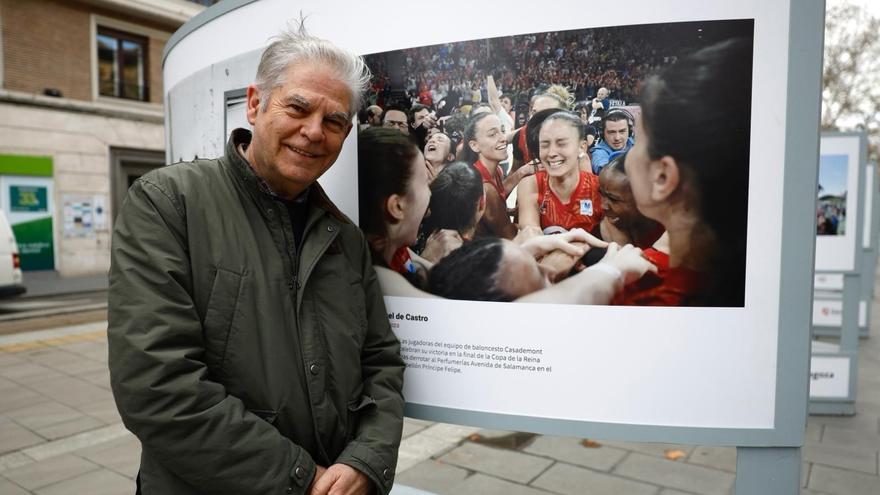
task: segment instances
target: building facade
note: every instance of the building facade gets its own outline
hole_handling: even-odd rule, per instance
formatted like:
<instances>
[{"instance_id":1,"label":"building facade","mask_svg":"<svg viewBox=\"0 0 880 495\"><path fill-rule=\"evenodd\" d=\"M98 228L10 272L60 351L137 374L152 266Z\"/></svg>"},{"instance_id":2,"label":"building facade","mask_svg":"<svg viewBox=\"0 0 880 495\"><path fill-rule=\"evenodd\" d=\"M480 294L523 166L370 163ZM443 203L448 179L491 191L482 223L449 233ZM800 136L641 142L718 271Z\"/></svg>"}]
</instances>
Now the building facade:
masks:
<instances>
[{"instance_id":1,"label":"building facade","mask_svg":"<svg viewBox=\"0 0 880 495\"><path fill-rule=\"evenodd\" d=\"M175 30L215 0L0 0L0 206L13 226L20 249L23 270L56 270L61 277L107 273L110 260L110 234L115 214L134 178L165 163L163 120L162 56L165 44Z\"/></svg>"}]
</instances>

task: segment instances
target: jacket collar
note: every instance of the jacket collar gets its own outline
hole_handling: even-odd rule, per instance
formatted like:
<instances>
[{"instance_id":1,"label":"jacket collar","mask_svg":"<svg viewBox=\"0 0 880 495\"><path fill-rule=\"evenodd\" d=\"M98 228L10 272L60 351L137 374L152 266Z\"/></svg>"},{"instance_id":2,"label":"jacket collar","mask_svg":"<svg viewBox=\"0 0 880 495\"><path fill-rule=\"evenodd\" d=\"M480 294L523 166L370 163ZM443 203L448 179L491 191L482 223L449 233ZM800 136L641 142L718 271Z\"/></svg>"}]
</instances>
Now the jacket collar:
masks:
<instances>
[{"instance_id":1,"label":"jacket collar","mask_svg":"<svg viewBox=\"0 0 880 495\"><path fill-rule=\"evenodd\" d=\"M241 128L233 130L226 145L225 154L225 160L236 176L244 185L259 197L277 198L263 179L256 174L252 167L239 151L240 144L246 146L250 144L252 136L251 131ZM307 189L309 204L325 211L338 220L351 225L352 221L337 208L317 181Z\"/></svg>"}]
</instances>

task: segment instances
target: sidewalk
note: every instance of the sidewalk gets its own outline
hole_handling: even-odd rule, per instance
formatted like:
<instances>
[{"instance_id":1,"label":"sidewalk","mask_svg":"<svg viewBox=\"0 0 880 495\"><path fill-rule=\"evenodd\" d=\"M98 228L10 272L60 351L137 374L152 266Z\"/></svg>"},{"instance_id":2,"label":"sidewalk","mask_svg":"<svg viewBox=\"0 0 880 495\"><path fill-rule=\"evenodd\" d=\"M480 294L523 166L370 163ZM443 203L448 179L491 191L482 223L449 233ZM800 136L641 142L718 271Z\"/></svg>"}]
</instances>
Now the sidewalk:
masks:
<instances>
[{"instance_id":1,"label":"sidewalk","mask_svg":"<svg viewBox=\"0 0 880 495\"><path fill-rule=\"evenodd\" d=\"M108 275L104 274L70 277L61 277L55 270L29 271L23 273L23 280L27 290L21 297L25 298L72 294L84 292L104 291L108 290Z\"/></svg>"},{"instance_id":2,"label":"sidewalk","mask_svg":"<svg viewBox=\"0 0 880 495\"><path fill-rule=\"evenodd\" d=\"M0 495L39 494L132 494L139 460L139 443L121 424L110 392L107 368L106 322L100 322L59 329L0 337ZM584 442L580 439L510 433L406 419L398 469L397 483L439 494L521 495L556 494L637 495L732 494L736 459L734 448L605 442ZM878 454L880 447L880 336L876 319L871 338L860 342L858 413L855 417L811 417L808 424L802 477L805 494L879 495ZM412 492L395 489L393 495L405 495ZM880 307L875 302L874 315L880 315Z\"/></svg>"}]
</instances>

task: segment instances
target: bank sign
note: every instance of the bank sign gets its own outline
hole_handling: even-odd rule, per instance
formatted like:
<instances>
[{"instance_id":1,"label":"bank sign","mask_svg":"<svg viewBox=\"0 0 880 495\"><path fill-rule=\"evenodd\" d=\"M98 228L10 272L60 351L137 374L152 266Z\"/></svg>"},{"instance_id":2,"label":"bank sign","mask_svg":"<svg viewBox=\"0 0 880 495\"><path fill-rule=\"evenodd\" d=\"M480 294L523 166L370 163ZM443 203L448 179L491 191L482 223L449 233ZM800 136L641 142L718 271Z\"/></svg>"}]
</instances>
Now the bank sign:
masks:
<instances>
[{"instance_id":1,"label":"bank sign","mask_svg":"<svg viewBox=\"0 0 880 495\"><path fill-rule=\"evenodd\" d=\"M52 161L50 157L40 157L9 155L0 155L0 185L2 208L10 223L18 245L22 269L26 271L33 270L54 270L53 214L54 206L53 195Z\"/></svg>"}]
</instances>

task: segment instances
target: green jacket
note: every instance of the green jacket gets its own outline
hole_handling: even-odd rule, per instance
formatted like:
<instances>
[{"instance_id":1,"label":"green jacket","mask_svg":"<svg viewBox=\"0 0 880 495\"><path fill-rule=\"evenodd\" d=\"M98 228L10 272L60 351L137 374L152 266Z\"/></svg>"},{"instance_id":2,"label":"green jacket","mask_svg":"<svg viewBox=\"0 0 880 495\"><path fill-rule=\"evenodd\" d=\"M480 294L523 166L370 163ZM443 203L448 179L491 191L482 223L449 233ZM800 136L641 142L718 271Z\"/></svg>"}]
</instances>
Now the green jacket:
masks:
<instances>
[{"instance_id":1,"label":"green jacket","mask_svg":"<svg viewBox=\"0 0 880 495\"><path fill-rule=\"evenodd\" d=\"M379 494L387 494L392 486L402 428L402 380L404 367L362 233L332 205L316 183L310 190L306 234L297 254L286 207L261 188L259 180L235 146L250 139L249 131L235 130L221 159L178 164L152 171L135 182L115 222L111 258L108 331L112 390L124 423L142 442L140 477L143 494L306 494L316 466L344 462L369 476Z\"/></svg>"}]
</instances>

